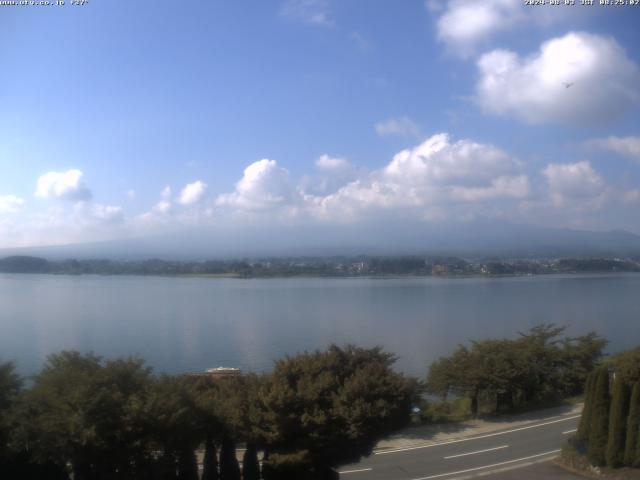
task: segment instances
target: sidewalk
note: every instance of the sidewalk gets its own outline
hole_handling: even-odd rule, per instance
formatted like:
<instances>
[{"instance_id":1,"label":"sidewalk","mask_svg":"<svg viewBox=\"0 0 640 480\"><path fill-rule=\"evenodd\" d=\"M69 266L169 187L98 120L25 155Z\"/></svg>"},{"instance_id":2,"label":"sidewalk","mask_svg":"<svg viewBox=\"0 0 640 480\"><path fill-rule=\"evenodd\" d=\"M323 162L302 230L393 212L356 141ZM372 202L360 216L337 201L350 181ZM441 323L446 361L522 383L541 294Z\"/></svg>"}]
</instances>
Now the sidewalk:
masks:
<instances>
[{"instance_id":1,"label":"sidewalk","mask_svg":"<svg viewBox=\"0 0 640 480\"><path fill-rule=\"evenodd\" d=\"M461 422L438 424L432 424L416 427L409 427L379 442L373 451L415 447L449 441L472 436L485 434L501 430L505 430L542 422L563 416L581 415L583 404L557 407L514 415L502 415L491 418L469 420Z\"/></svg>"}]
</instances>

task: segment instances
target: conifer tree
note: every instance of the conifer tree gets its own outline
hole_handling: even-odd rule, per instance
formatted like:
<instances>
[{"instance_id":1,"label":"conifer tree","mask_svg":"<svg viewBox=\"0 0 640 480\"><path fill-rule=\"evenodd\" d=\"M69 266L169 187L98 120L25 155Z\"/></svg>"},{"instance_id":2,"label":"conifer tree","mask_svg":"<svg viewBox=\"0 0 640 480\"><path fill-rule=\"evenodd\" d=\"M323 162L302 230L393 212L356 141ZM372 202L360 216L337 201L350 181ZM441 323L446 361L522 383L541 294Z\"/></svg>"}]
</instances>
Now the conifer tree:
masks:
<instances>
[{"instance_id":1,"label":"conifer tree","mask_svg":"<svg viewBox=\"0 0 640 480\"><path fill-rule=\"evenodd\" d=\"M640 466L640 382L636 382L633 386L631 395L629 413L627 420L627 426L625 448L623 461L626 466L635 467Z\"/></svg>"},{"instance_id":2,"label":"conifer tree","mask_svg":"<svg viewBox=\"0 0 640 480\"><path fill-rule=\"evenodd\" d=\"M178 480L198 480L198 473L197 460L194 451L188 448L180 451L178 458Z\"/></svg>"},{"instance_id":3,"label":"conifer tree","mask_svg":"<svg viewBox=\"0 0 640 480\"><path fill-rule=\"evenodd\" d=\"M205 443L205 450L203 464L203 471L202 480L219 480L217 454L215 444L211 438L208 438Z\"/></svg>"},{"instance_id":4,"label":"conifer tree","mask_svg":"<svg viewBox=\"0 0 640 480\"><path fill-rule=\"evenodd\" d=\"M588 440L591 420L591 415L593 400L593 396L595 372L592 372L588 374L585 387L585 396L584 405L578 429L577 434L577 439L584 441Z\"/></svg>"},{"instance_id":5,"label":"conifer tree","mask_svg":"<svg viewBox=\"0 0 640 480\"><path fill-rule=\"evenodd\" d=\"M608 425L610 401L609 394L609 373L607 367L600 367L597 372L596 377L594 382L595 386L591 414L591 423L589 435L587 456L590 462L595 465L601 466L606 463L606 453L608 433Z\"/></svg>"},{"instance_id":6,"label":"conifer tree","mask_svg":"<svg viewBox=\"0 0 640 480\"><path fill-rule=\"evenodd\" d=\"M257 455L257 450L254 443L249 443L243 456L243 463L242 476L243 480L259 480L260 476L259 463Z\"/></svg>"},{"instance_id":7,"label":"conifer tree","mask_svg":"<svg viewBox=\"0 0 640 480\"><path fill-rule=\"evenodd\" d=\"M241 475L239 466L236 455L235 443L233 441L228 435L225 435L222 442L220 460L220 480L241 480Z\"/></svg>"},{"instance_id":8,"label":"conifer tree","mask_svg":"<svg viewBox=\"0 0 640 480\"><path fill-rule=\"evenodd\" d=\"M628 412L630 394L627 383L623 377L617 374L613 386L613 392L609 416L609 423L608 440L606 454L606 460L609 467L616 468L622 466L623 462L626 436L626 427Z\"/></svg>"}]
</instances>

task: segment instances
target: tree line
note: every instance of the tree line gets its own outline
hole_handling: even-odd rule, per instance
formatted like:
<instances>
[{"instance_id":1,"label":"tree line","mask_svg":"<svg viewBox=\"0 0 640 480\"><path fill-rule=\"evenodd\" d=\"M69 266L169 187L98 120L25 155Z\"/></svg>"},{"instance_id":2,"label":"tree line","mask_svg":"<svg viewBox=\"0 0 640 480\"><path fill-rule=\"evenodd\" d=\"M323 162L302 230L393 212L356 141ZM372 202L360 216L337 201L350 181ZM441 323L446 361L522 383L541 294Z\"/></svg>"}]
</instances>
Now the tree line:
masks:
<instances>
[{"instance_id":1,"label":"tree line","mask_svg":"<svg viewBox=\"0 0 640 480\"><path fill-rule=\"evenodd\" d=\"M564 336L564 328L553 325L538 325L514 339L490 339L459 346L452 354L431 364L425 383L392 370L396 357L378 347L366 349L350 345L286 357L276 362L271 372L227 377L215 380L208 376L154 374L141 358L104 359L93 354L67 351L49 356L42 370L28 381L18 376L12 363L0 363L0 478L34 478L87 480L134 479L182 480L337 479L335 468L370 454L378 440L409 423L413 405L424 404L423 393L470 398L470 413L506 411L543 401L581 394L585 385L595 384L593 369L598 366L607 341L595 333L574 337ZM640 362L636 359L616 360L622 378L640 381L635 369ZM628 398L629 405L637 404L640 386ZM241 462L236 457L236 445L245 446ZM640 417L640 411L631 409L622 417ZM593 392L588 394L588 410L595 402ZM606 438L621 438L617 432Z\"/></svg>"},{"instance_id":2,"label":"tree line","mask_svg":"<svg viewBox=\"0 0 640 480\"><path fill-rule=\"evenodd\" d=\"M279 360L270 374L251 374L213 380L208 377L157 375L139 358L103 359L93 354L66 351L49 356L42 370L28 385L16 373L12 362L0 364L0 478L28 478L90 480L126 479L183 480L331 479L339 477L333 468L370 454L377 440L407 423L417 390L415 381L391 370L396 357L378 348L366 349L353 346L331 346L327 350L301 354ZM246 445L241 463L236 458L237 443ZM203 451L201 478L196 454Z\"/></svg>"},{"instance_id":3,"label":"tree line","mask_svg":"<svg viewBox=\"0 0 640 480\"><path fill-rule=\"evenodd\" d=\"M426 386L428 392L446 399L450 396L462 397L470 399L470 414L476 416L481 411L498 412L552 400L570 397L582 393L586 378L600 360L607 341L594 332L578 337L564 336L565 328L550 324L543 324L532 328L515 339L492 339L472 342L468 345L461 345L449 356L441 358L431 365L428 372Z\"/></svg>"},{"instance_id":4,"label":"tree line","mask_svg":"<svg viewBox=\"0 0 640 480\"><path fill-rule=\"evenodd\" d=\"M592 272L640 272L640 264L637 258L625 260L615 259L562 259L555 261L530 259L506 260L487 258L470 261L455 257L413 256L369 256L362 255L350 257L304 257L187 261L173 261L157 259L134 261L119 261L103 259L69 259L57 261L50 261L43 258L28 256L12 256L0 259L0 273L33 273L79 275L88 274L111 275L221 275L245 278L252 277L321 276L361 276L394 275L436 276L485 275L492 276Z\"/></svg>"},{"instance_id":5,"label":"tree line","mask_svg":"<svg viewBox=\"0 0 640 480\"><path fill-rule=\"evenodd\" d=\"M586 394L583 412L577 433L572 442L579 452L586 454L590 464L615 468L624 466L640 468L640 346L614 357L589 375L586 382Z\"/></svg>"}]
</instances>

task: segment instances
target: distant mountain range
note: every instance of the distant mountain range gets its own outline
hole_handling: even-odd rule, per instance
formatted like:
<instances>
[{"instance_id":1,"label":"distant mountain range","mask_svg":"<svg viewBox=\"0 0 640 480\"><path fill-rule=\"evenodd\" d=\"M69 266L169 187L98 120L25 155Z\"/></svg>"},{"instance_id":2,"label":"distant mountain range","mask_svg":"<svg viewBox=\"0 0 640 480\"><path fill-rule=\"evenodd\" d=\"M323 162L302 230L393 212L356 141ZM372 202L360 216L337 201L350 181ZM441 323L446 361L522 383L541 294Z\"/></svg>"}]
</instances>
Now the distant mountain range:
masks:
<instances>
[{"instance_id":1,"label":"distant mountain range","mask_svg":"<svg viewBox=\"0 0 640 480\"><path fill-rule=\"evenodd\" d=\"M12 255L32 255L54 260L68 258L99 258L123 260L154 258L181 260L193 260L250 257L283 256L384 255L427 254L431 255L490 256L498 258L555 257L585 257L640 256L640 236L624 230L604 231L587 231L567 229L555 229L521 225L505 222L479 220L465 223L431 224L411 224L398 221L390 221L384 225L364 225L327 228L314 226L301 229L297 227L266 228L252 227L227 229L223 232L195 230L159 236L60 246L0 249L0 257Z\"/></svg>"}]
</instances>

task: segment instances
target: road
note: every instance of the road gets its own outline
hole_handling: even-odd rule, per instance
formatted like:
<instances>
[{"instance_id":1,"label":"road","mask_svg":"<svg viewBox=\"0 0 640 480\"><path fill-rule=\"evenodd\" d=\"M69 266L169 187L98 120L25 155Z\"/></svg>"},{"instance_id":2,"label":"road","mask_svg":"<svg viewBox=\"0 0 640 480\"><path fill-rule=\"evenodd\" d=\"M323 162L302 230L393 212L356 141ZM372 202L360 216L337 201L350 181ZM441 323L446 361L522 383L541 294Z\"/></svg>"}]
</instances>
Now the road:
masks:
<instances>
[{"instance_id":1,"label":"road","mask_svg":"<svg viewBox=\"0 0 640 480\"><path fill-rule=\"evenodd\" d=\"M556 456L569 435L576 430L580 415L569 415L549 418L533 424L496 432L438 443L388 450L379 451L358 463L346 466L340 468L340 478L346 480L430 480L434 479L451 480L470 477L495 471L501 471L550 459Z\"/></svg>"}]
</instances>

